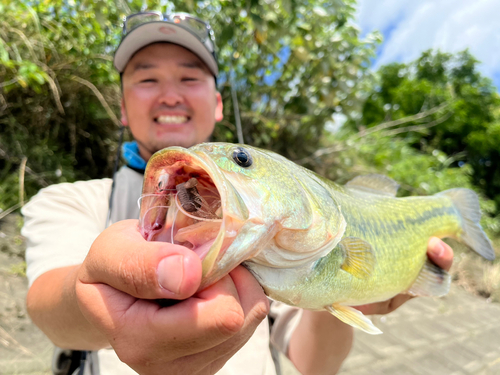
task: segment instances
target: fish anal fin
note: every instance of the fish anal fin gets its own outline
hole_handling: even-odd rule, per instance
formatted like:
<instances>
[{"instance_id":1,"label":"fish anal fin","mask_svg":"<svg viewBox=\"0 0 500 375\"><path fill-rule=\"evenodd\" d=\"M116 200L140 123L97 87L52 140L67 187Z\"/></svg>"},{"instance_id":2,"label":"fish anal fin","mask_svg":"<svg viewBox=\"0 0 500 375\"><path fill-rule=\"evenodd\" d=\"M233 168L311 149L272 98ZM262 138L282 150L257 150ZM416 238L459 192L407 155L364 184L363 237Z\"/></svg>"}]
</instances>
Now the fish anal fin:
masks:
<instances>
[{"instance_id":1,"label":"fish anal fin","mask_svg":"<svg viewBox=\"0 0 500 375\"><path fill-rule=\"evenodd\" d=\"M451 277L449 273L428 260L427 259L416 280L407 293L414 296L442 296L447 294L450 287Z\"/></svg>"},{"instance_id":2,"label":"fish anal fin","mask_svg":"<svg viewBox=\"0 0 500 375\"><path fill-rule=\"evenodd\" d=\"M376 260L373 249L370 244L362 239L355 237L345 237L338 243L344 253L345 258L341 268L345 271L353 275L354 277L362 279L368 278L371 274L374 268Z\"/></svg>"},{"instance_id":3,"label":"fish anal fin","mask_svg":"<svg viewBox=\"0 0 500 375\"><path fill-rule=\"evenodd\" d=\"M373 322L360 312L352 307L340 305L341 304L333 304L330 306L325 306L326 310L343 322L356 328L363 330L363 331L373 335L382 333L382 331L373 324Z\"/></svg>"},{"instance_id":4,"label":"fish anal fin","mask_svg":"<svg viewBox=\"0 0 500 375\"><path fill-rule=\"evenodd\" d=\"M386 195L388 196L395 197L397 193L399 186L397 182L390 178L386 176L377 174L370 174L358 176L347 182L345 186L363 191L374 194Z\"/></svg>"}]
</instances>

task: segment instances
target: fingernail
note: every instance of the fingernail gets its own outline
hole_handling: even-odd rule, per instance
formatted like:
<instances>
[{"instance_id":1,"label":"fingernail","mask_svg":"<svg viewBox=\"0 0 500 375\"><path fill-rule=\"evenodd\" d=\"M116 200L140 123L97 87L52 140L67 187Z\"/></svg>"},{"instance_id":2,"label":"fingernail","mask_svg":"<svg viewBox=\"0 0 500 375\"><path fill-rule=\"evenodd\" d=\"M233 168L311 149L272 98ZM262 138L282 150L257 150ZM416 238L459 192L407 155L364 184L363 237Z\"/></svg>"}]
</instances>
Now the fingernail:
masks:
<instances>
[{"instance_id":1,"label":"fingernail","mask_svg":"<svg viewBox=\"0 0 500 375\"><path fill-rule=\"evenodd\" d=\"M441 257L444 252L444 247L442 241L436 237L432 237L429 243L429 249L432 255L436 257Z\"/></svg>"},{"instance_id":2,"label":"fingernail","mask_svg":"<svg viewBox=\"0 0 500 375\"><path fill-rule=\"evenodd\" d=\"M184 268L184 257L180 255L172 255L160 261L157 270L158 281L160 286L165 289L175 294L179 294L181 285L183 280Z\"/></svg>"}]
</instances>

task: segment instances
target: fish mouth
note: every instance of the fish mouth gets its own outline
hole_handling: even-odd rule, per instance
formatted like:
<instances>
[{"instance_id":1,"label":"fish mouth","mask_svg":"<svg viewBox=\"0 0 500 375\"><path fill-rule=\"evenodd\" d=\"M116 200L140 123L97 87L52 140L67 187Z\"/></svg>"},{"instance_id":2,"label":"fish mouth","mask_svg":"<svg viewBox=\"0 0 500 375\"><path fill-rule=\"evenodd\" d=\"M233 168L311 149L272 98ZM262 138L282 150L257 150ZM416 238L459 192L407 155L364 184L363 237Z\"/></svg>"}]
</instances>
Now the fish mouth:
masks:
<instances>
[{"instance_id":1,"label":"fish mouth","mask_svg":"<svg viewBox=\"0 0 500 375\"><path fill-rule=\"evenodd\" d=\"M203 154L179 147L172 147L161 151L152 156L146 168L142 195L140 199L140 218L139 225L142 236L149 241L161 241L183 246L190 249L197 254L202 261L203 277L209 275L217 261L222 257L227 249L233 242L246 217L236 210L230 210L225 203L235 199L233 190L228 187L228 182L215 164Z\"/></svg>"}]
</instances>

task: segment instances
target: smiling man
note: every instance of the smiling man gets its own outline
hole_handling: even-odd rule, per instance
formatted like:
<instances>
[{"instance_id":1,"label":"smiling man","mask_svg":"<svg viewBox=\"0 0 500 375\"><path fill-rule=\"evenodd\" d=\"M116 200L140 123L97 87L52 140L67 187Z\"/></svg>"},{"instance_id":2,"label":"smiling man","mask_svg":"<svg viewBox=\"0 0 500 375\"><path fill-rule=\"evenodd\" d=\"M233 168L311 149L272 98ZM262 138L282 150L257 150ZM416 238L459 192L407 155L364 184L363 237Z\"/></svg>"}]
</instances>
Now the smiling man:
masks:
<instances>
[{"instance_id":1,"label":"smiling man","mask_svg":"<svg viewBox=\"0 0 500 375\"><path fill-rule=\"evenodd\" d=\"M130 128L139 146L140 155L146 160L157 150L171 146L189 147L207 140L214 130L215 122L222 120L222 98L216 90L214 77L205 64L193 53L178 45L157 43L143 48L131 58L123 73L122 123Z\"/></svg>"},{"instance_id":2,"label":"smiling man","mask_svg":"<svg viewBox=\"0 0 500 375\"><path fill-rule=\"evenodd\" d=\"M23 232L28 244L27 259L30 287L27 299L28 310L33 320L58 347L87 352L80 374L239 374L276 375L269 348L269 339L288 356L303 374L335 373L349 352L352 342L352 329L327 313L306 311L275 305L272 310L275 321L270 335L267 318L269 302L258 283L246 269L240 266L211 287L195 294L201 279L201 261L194 252L184 247L167 243L145 241L139 233L137 200L141 193L144 165L155 151L172 145L188 147L207 140L212 133L216 122L222 120L222 101L215 84L218 71L211 30L205 22L185 14L165 16L152 13L143 13L127 17L122 41L115 54L115 67L123 76L122 123L130 129L136 141L125 147L124 157L127 164L115 175L114 194L109 204L113 181L106 179L55 185L42 190L23 210L25 221ZM444 269L451 265L452 250L439 241L431 240L429 256ZM387 313L407 300L409 296L398 296L390 301L362 307L364 313ZM158 299L181 300L163 308L157 303ZM106 222L110 210L110 225Z\"/></svg>"}]
</instances>

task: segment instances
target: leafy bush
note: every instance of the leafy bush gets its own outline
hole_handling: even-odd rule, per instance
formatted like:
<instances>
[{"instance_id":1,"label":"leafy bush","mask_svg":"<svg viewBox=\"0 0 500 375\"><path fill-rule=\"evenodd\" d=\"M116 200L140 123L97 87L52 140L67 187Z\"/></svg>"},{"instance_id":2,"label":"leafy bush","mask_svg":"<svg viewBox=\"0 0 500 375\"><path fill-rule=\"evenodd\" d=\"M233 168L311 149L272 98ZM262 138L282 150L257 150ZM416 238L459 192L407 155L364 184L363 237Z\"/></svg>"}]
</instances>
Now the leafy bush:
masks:
<instances>
[{"instance_id":1,"label":"leafy bush","mask_svg":"<svg viewBox=\"0 0 500 375\"><path fill-rule=\"evenodd\" d=\"M7 16L3 18L0 30L0 100L0 122L2 129L0 137L0 207L8 208L19 201L19 180L24 178L27 195L31 196L40 188L53 183L100 177L109 175L115 147L114 140L118 123L109 117L117 108L119 96L118 76L110 67L109 50L116 40L116 28L111 26L118 23L118 9L107 10L100 8L100 2L85 1L78 5L78 12L69 6L70 1L39 2L31 6L27 3L2 0L0 4L0 13ZM23 158L27 158L25 173L20 169Z\"/></svg>"},{"instance_id":2,"label":"leafy bush","mask_svg":"<svg viewBox=\"0 0 500 375\"><path fill-rule=\"evenodd\" d=\"M0 0L0 14L4 15L0 29L0 120L2 129L0 140L0 208L8 208L20 200L19 180L24 178L26 192L29 197L40 188L53 183L110 176L116 147L120 93L118 75L112 66L112 54L119 42L122 20L125 15L142 10L143 0L90 0L20 1ZM331 119L332 114L340 111L349 114L359 111L362 104L358 92L366 83L362 78L370 74L367 69L378 36L370 34L364 42L359 39L359 30L352 24L354 1L257 0L207 1L175 1L167 3L167 9L197 14L212 24L218 38L221 73L219 83L225 106L225 120L217 125L214 140L236 141L236 123L231 96L232 87L238 96L245 142L266 148L271 148L291 158L306 156L315 149L322 135L325 122ZM160 1L149 1L149 10L161 10ZM21 166L26 157L27 161L24 175Z\"/></svg>"},{"instance_id":3,"label":"leafy bush","mask_svg":"<svg viewBox=\"0 0 500 375\"><path fill-rule=\"evenodd\" d=\"M378 82L369 94L363 109L363 116L357 121L352 121L348 124L354 129L371 128L383 122L411 119L408 121L400 121L399 125L392 128L412 147L427 154L443 153L450 155L448 167L462 167L467 164L467 172L475 186L482 194L496 202L496 214L500 213L500 154L498 146L500 142L500 97L491 80L481 75L477 69L478 62L467 50L454 55L436 51L426 51L415 61L407 64L393 63L380 68L378 74Z\"/></svg>"}]
</instances>

